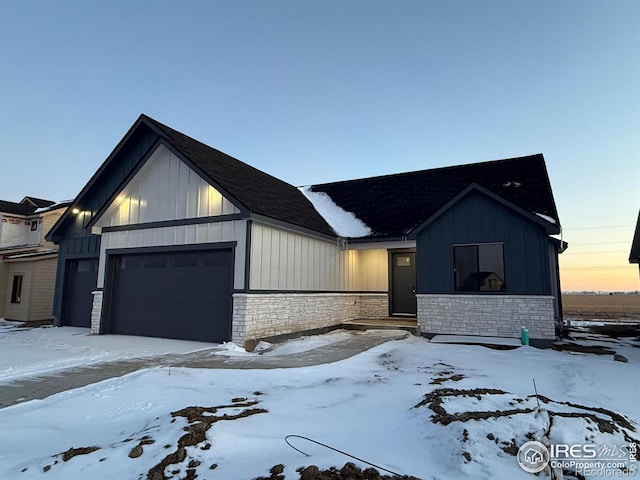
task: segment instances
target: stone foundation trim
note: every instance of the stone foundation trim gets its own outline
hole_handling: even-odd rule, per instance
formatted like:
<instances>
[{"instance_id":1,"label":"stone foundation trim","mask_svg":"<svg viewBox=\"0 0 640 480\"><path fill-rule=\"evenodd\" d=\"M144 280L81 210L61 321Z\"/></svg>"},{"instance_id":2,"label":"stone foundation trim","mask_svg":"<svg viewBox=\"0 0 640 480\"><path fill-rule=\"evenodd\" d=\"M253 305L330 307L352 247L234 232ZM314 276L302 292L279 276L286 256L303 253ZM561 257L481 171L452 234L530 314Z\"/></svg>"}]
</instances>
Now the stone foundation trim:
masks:
<instances>
[{"instance_id":1,"label":"stone foundation trim","mask_svg":"<svg viewBox=\"0 0 640 480\"><path fill-rule=\"evenodd\" d=\"M100 332L101 317L103 300L103 291L101 290L91 291L93 298L91 316L91 333L95 334L99 334Z\"/></svg>"},{"instance_id":2,"label":"stone foundation trim","mask_svg":"<svg viewBox=\"0 0 640 480\"><path fill-rule=\"evenodd\" d=\"M232 340L240 345L253 340L291 334L296 332L311 331L333 327L347 321L363 318L386 318L388 314L388 294L369 293L234 293L233 301Z\"/></svg>"},{"instance_id":3,"label":"stone foundation trim","mask_svg":"<svg viewBox=\"0 0 640 480\"><path fill-rule=\"evenodd\" d=\"M555 340L554 297L537 295L476 295L458 294L454 295L438 294L417 294L418 316L418 323L421 333L426 335L445 334L490 336L519 338L522 326L529 330L529 336L533 343L549 343L540 340Z\"/></svg>"}]
</instances>

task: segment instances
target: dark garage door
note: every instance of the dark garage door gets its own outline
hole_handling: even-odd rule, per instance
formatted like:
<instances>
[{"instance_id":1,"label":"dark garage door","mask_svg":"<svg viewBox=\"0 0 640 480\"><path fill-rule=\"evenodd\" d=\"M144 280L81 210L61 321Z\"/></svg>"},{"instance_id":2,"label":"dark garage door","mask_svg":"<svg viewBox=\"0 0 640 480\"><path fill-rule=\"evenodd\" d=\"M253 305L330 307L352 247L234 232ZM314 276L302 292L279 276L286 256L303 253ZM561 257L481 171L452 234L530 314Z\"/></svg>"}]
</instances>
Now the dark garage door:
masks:
<instances>
[{"instance_id":1,"label":"dark garage door","mask_svg":"<svg viewBox=\"0 0 640 480\"><path fill-rule=\"evenodd\" d=\"M67 260L65 272L65 281L63 295L63 303L61 321L62 325L68 326L87 327L91 327L91 313L93 300L92 291L96 290L97 280L97 272L98 258L89 258L87 259L79 259Z\"/></svg>"},{"instance_id":2,"label":"dark garage door","mask_svg":"<svg viewBox=\"0 0 640 480\"><path fill-rule=\"evenodd\" d=\"M229 341L231 334L231 300L233 257L231 249L206 251L170 252L121 255L114 258L114 270L112 286L112 298L109 330L111 333L214 342Z\"/></svg>"}]
</instances>

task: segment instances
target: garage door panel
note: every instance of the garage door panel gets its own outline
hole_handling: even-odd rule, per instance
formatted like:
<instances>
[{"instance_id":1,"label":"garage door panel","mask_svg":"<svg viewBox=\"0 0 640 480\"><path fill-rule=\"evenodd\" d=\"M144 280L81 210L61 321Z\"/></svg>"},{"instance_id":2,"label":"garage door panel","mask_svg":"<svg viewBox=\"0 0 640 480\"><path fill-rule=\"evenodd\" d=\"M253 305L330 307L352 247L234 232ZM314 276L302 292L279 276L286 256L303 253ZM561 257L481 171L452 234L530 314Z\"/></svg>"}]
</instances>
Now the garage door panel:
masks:
<instances>
[{"instance_id":1,"label":"garage door panel","mask_svg":"<svg viewBox=\"0 0 640 480\"><path fill-rule=\"evenodd\" d=\"M218 342L230 340L231 328L232 255L230 249L208 252L183 252L125 255L115 259L116 268L114 273L110 330L113 333Z\"/></svg>"}]
</instances>

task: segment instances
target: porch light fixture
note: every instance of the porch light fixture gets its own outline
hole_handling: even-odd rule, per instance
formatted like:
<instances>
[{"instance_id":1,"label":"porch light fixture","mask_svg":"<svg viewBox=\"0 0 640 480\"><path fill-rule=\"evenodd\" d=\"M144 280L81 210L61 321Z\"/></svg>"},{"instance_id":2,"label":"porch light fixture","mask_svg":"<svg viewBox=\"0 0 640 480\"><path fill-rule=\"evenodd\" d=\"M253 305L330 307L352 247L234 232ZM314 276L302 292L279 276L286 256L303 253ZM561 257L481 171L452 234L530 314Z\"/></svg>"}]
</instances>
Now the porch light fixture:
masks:
<instances>
[{"instance_id":1,"label":"porch light fixture","mask_svg":"<svg viewBox=\"0 0 640 480\"><path fill-rule=\"evenodd\" d=\"M80 209L77 208L73 208L72 211L73 214L76 215L80 213Z\"/></svg>"}]
</instances>

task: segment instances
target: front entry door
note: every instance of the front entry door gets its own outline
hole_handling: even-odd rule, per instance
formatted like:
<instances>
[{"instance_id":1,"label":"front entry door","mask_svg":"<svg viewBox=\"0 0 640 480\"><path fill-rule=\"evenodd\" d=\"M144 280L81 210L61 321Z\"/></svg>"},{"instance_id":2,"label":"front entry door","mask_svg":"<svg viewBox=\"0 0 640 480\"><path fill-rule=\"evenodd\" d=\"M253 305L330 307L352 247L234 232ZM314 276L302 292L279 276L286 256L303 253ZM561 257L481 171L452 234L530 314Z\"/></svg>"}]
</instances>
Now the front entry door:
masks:
<instances>
[{"instance_id":1,"label":"front entry door","mask_svg":"<svg viewBox=\"0 0 640 480\"><path fill-rule=\"evenodd\" d=\"M394 252L391 256L391 315L410 315L415 316L417 312L417 305L415 293L416 287L415 252L400 253Z\"/></svg>"}]
</instances>

